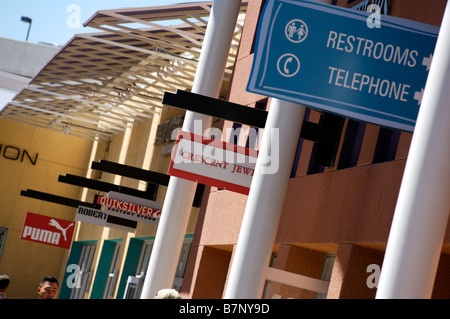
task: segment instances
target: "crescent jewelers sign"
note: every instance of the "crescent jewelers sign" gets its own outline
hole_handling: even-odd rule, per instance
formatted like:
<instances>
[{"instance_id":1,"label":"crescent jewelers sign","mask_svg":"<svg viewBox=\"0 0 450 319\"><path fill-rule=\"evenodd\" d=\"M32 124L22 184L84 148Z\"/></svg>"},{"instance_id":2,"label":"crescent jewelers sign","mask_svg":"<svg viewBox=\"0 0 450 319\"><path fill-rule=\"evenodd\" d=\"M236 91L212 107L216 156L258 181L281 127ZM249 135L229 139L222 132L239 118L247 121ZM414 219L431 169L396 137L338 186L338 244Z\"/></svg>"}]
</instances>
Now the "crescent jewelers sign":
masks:
<instances>
[{"instance_id":1,"label":"crescent jewelers sign","mask_svg":"<svg viewBox=\"0 0 450 319\"><path fill-rule=\"evenodd\" d=\"M248 194L255 167L258 154L256 150L243 147L213 139L207 139L202 136L182 131L178 135L177 140L172 153L172 158L168 174L204 184L244 194Z\"/></svg>"}]
</instances>

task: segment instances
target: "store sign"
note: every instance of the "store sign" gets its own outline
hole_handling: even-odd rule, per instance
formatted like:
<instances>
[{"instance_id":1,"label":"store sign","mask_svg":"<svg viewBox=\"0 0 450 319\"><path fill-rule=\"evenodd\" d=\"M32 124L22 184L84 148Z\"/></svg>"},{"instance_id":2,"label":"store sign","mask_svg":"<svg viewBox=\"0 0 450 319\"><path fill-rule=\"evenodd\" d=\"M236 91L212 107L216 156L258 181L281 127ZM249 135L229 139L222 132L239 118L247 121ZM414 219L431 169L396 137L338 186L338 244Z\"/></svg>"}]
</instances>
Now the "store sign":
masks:
<instances>
[{"instance_id":1,"label":"store sign","mask_svg":"<svg viewBox=\"0 0 450 319\"><path fill-rule=\"evenodd\" d=\"M130 195L118 192L110 191L107 196L110 199L115 199L119 201L126 202L130 203L128 204L133 204L145 207L151 208L157 211L160 211L162 207L160 203L155 201L140 197Z\"/></svg>"},{"instance_id":2,"label":"store sign","mask_svg":"<svg viewBox=\"0 0 450 319\"><path fill-rule=\"evenodd\" d=\"M36 165L38 157L38 153L37 153L33 156L31 156L27 150L23 150L17 147L9 145L4 144L0 144L0 156L6 159L23 162L24 162L26 158L32 165Z\"/></svg>"},{"instance_id":3,"label":"store sign","mask_svg":"<svg viewBox=\"0 0 450 319\"><path fill-rule=\"evenodd\" d=\"M79 206L77 210L76 220L79 221L94 224L99 226L108 227L107 220L108 215L102 211L100 210L82 206Z\"/></svg>"},{"instance_id":4,"label":"store sign","mask_svg":"<svg viewBox=\"0 0 450 319\"><path fill-rule=\"evenodd\" d=\"M155 140L155 145L157 145L172 141L172 132L176 129L182 127L184 118L184 115L179 115L171 119L161 123L158 125Z\"/></svg>"},{"instance_id":5,"label":"store sign","mask_svg":"<svg viewBox=\"0 0 450 319\"><path fill-rule=\"evenodd\" d=\"M173 152L168 174L200 183L244 194L248 194L255 168L258 154L256 150L243 147L213 139L207 139L202 136L186 132L181 131L178 135L176 143Z\"/></svg>"},{"instance_id":6,"label":"store sign","mask_svg":"<svg viewBox=\"0 0 450 319\"><path fill-rule=\"evenodd\" d=\"M105 212L101 210L91 208L82 206L79 206L77 210L76 220L82 222L88 223L103 227L107 227L130 232L135 232L137 224L136 222L131 222L127 219L120 218L116 218L112 217Z\"/></svg>"},{"instance_id":7,"label":"store sign","mask_svg":"<svg viewBox=\"0 0 450 319\"><path fill-rule=\"evenodd\" d=\"M69 249L71 244L75 225L74 221L70 221L27 212L21 234L21 239L27 240L40 243L54 246Z\"/></svg>"},{"instance_id":8,"label":"store sign","mask_svg":"<svg viewBox=\"0 0 450 319\"><path fill-rule=\"evenodd\" d=\"M367 23L370 13L324 4L313 1L267 0L259 27L253 67L248 85L248 91L290 101L328 112L363 121L406 131L413 131L421 102L439 31L438 27L390 16L382 15L376 28Z\"/></svg>"},{"instance_id":9,"label":"store sign","mask_svg":"<svg viewBox=\"0 0 450 319\"><path fill-rule=\"evenodd\" d=\"M116 199L108 197L99 196L97 202L99 204L105 207L104 212L108 215L115 216L120 218L129 220L137 222L142 222L152 224L156 224L158 221L161 214L161 210L159 203L154 202L159 205L157 208L145 206Z\"/></svg>"},{"instance_id":10,"label":"store sign","mask_svg":"<svg viewBox=\"0 0 450 319\"><path fill-rule=\"evenodd\" d=\"M161 204L157 202L120 193L114 192L109 192L107 197L99 196L96 203L104 207L101 210L82 206L79 206L77 211L76 220L93 224L104 227L107 227L130 232L136 232L137 222L142 222L150 224L155 224L158 222L161 212Z\"/></svg>"}]
</instances>

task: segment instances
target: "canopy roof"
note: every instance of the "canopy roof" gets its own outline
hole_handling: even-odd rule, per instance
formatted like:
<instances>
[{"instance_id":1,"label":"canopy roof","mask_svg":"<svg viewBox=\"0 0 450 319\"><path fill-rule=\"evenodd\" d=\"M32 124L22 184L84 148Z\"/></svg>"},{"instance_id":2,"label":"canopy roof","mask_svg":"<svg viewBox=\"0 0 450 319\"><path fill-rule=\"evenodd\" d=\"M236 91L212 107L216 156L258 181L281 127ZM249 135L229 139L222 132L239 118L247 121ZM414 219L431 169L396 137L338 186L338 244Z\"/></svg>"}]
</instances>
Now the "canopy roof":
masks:
<instances>
[{"instance_id":1,"label":"canopy roof","mask_svg":"<svg viewBox=\"0 0 450 319\"><path fill-rule=\"evenodd\" d=\"M102 32L75 35L60 51L2 111L0 117L87 138L107 139L113 134L123 131L130 124L150 118L163 107L161 100L165 91L173 92L178 89L190 90L192 85L205 33L212 2L198 2L167 6L105 10L99 11L84 24L87 26L102 30ZM226 78L230 75L234 63L242 27L238 24L230 52ZM241 13L245 14L248 1L242 1Z\"/></svg>"}]
</instances>

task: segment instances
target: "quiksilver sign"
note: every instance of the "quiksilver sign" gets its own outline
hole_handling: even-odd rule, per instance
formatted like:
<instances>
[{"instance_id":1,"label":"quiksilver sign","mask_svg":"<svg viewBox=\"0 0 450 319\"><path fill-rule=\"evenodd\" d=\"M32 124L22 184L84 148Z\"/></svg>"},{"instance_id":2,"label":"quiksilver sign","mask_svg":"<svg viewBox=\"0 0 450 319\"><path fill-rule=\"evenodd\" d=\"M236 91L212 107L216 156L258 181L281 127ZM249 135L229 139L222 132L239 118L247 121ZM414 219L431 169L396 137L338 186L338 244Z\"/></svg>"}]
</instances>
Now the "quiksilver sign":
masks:
<instances>
[{"instance_id":1,"label":"quiksilver sign","mask_svg":"<svg viewBox=\"0 0 450 319\"><path fill-rule=\"evenodd\" d=\"M97 202L97 204L104 206L103 212L108 215L135 222L142 222L150 224L156 224L160 218L161 212L160 205L158 204L158 208L146 206L141 205L109 197L99 196Z\"/></svg>"},{"instance_id":2,"label":"quiksilver sign","mask_svg":"<svg viewBox=\"0 0 450 319\"><path fill-rule=\"evenodd\" d=\"M98 196L97 204L111 208L115 210L123 211L127 213L131 213L140 216L155 218L159 218L161 214L161 210L156 209L149 207L142 206L137 204L127 202L102 196Z\"/></svg>"}]
</instances>

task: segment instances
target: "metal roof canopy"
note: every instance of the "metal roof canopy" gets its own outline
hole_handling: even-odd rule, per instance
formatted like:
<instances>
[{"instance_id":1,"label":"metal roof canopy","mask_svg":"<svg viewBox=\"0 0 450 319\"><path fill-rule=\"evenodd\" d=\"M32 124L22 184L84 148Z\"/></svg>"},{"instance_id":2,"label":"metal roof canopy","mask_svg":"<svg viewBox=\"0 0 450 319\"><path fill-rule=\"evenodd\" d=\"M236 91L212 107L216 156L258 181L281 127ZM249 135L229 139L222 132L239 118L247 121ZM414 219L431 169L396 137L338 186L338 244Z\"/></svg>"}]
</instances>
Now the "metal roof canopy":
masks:
<instances>
[{"instance_id":1,"label":"metal roof canopy","mask_svg":"<svg viewBox=\"0 0 450 319\"><path fill-rule=\"evenodd\" d=\"M161 101L165 91L190 90L195 74L212 2L198 2L167 6L105 10L99 11L85 23L85 26L96 28L104 32L81 34L74 36L61 50L3 110L0 114L0 118L16 121L91 139L107 139L113 135L124 130L137 121L144 121L163 108ZM230 52L227 75L230 76L235 59L242 27L238 25ZM240 12L245 13L248 1L243 0Z\"/></svg>"}]
</instances>

